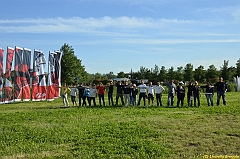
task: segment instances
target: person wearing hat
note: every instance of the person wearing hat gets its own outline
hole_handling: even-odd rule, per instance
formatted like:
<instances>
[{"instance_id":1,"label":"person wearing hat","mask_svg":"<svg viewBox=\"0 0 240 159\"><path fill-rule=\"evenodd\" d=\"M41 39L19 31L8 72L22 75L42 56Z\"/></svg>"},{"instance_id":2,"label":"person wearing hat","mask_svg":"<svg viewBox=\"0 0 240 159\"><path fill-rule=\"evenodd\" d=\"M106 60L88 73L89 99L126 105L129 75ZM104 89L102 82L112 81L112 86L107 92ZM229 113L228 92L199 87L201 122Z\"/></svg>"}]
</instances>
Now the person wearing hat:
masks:
<instances>
[{"instance_id":1,"label":"person wearing hat","mask_svg":"<svg viewBox=\"0 0 240 159\"><path fill-rule=\"evenodd\" d=\"M183 86L184 83L181 81L180 81L178 86L177 87L176 91L177 97L177 106L178 108L181 101L181 105L183 108L184 102L185 92L185 88Z\"/></svg>"}]
</instances>

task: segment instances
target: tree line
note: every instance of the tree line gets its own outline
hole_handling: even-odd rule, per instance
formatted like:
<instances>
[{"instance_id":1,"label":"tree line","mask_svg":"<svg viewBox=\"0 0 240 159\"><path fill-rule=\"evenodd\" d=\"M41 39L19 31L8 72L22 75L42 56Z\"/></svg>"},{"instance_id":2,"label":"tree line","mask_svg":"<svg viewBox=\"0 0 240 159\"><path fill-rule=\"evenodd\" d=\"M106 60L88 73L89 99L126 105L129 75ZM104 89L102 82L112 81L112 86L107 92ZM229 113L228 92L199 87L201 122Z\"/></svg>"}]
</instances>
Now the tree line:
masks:
<instances>
[{"instance_id":1,"label":"tree line","mask_svg":"<svg viewBox=\"0 0 240 159\"><path fill-rule=\"evenodd\" d=\"M193 64L189 63L184 67L182 66L175 68L172 65L169 69L164 66L159 67L156 63L153 68L147 68L141 65L139 70L135 72L131 70L130 72L120 72L115 75L111 70L109 73L103 74L98 73L92 74L87 73L83 64L82 66L82 62L74 53L74 49L69 45L65 43L60 49L63 53L61 64L61 73L62 71L61 78L62 82L66 82L70 84L74 83L83 82L91 82L108 81L113 78L128 78L132 80L148 79L148 80L153 82L160 81L167 81L171 79L174 79L178 81L191 81L195 80L201 83L205 83L208 81L215 83L218 81L219 76L223 77L226 82L233 83L233 77L240 76L240 57L236 62L236 66L229 66L229 60L224 60L222 65L219 70L212 64L206 69L201 65L194 69Z\"/></svg>"}]
</instances>

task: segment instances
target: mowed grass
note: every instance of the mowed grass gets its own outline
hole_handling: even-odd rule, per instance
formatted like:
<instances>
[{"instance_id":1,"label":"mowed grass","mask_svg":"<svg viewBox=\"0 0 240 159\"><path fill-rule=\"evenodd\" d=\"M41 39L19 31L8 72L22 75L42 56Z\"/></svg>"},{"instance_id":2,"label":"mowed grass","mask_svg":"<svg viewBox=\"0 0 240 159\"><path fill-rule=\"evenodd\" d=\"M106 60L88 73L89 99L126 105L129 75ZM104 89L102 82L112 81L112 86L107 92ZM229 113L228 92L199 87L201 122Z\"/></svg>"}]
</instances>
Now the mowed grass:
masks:
<instances>
[{"instance_id":1,"label":"mowed grass","mask_svg":"<svg viewBox=\"0 0 240 159\"><path fill-rule=\"evenodd\" d=\"M227 93L227 106L222 105L210 107L207 106L205 96L201 97L201 108L172 108L151 106L151 107L122 106L115 107L111 106L99 107L81 107L59 108L62 104L61 99L57 99L52 102L26 102L0 105L0 157L4 159L19 158L202 158L206 155L219 155L240 156L240 93L232 92ZM165 94L162 99L165 105L167 97ZM214 101L216 105L216 95Z\"/></svg>"}]
</instances>

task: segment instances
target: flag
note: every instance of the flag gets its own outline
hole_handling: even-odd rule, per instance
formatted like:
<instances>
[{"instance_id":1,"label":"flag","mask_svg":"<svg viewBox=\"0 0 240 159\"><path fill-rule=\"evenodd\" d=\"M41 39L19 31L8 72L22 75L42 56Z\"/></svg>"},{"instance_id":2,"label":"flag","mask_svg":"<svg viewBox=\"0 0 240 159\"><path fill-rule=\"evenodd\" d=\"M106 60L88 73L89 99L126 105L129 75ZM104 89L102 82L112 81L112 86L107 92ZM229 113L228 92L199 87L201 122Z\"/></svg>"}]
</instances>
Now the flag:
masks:
<instances>
[{"instance_id":1,"label":"flag","mask_svg":"<svg viewBox=\"0 0 240 159\"><path fill-rule=\"evenodd\" d=\"M49 52L48 65L48 82L47 86L48 84L47 93L47 99L48 101L52 101L54 100L55 92L55 87L54 83L55 75L55 59L54 57L56 53L52 52Z\"/></svg>"},{"instance_id":2,"label":"flag","mask_svg":"<svg viewBox=\"0 0 240 159\"><path fill-rule=\"evenodd\" d=\"M42 51L34 50L33 70L32 85L32 101L36 101L45 100L46 98L46 80L44 71L46 62L46 60Z\"/></svg>"},{"instance_id":3,"label":"flag","mask_svg":"<svg viewBox=\"0 0 240 159\"><path fill-rule=\"evenodd\" d=\"M55 89L55 96L53 97L57 98L61 97L60 95L61 79L61 64L62 52L58 51L55 51L54 57L55 61L55 67L54 65L55 71L55 77L54 81Z\"/></svg>"},{"instance_id":4,"label":"flag","mask_svg":"<svg viewBox=\"0 0 240 159\"><path fill-rule=\"evenodd\" d=\"M5 75L6 73L5 89L5 103L13 102L11 101L13 100L12 93L12 80L11 75L12 63L14 55L14 48L8 47L7 46L7 51L6 64L6 68Z\"/></svg>"},{"instance_id":5,"label":"flag","mask_svg":"<svg viewBox=\"0 0 240 159\"><path fill-rule=\"evenodd\" d=\"M15 62L14 73L14 101L21 101L22 95L22 87L23 87L22 83L23 67L22 59L23 49L19 47L15 47L15 59L14 64Z\"/></svg>"},{"instance_id":6,"label":"flag","mask_svg":"<svg viewBox=\"0 0 240 159\"><path fill-rule=\"evenodd\" d=\"M22 85L22 95L23 95L22 97L23 101L29 101L30 99L30 73L29 73L31 61L31 50L25 48L23 49L23 53L22 70L22 75L21 79Z\"/></svg>"},{"instance_id":7,"label":"flag","mask_svg":"<svg viewBox=\"0 0 240 159\"><path fill-rule=\"evenodd\" d=\"M4 75L3 70L3 59L4 51L1 47L0 50L0 103L1 105L4 101L3 96L3 73Z\"/></svg>"}]
</instances>

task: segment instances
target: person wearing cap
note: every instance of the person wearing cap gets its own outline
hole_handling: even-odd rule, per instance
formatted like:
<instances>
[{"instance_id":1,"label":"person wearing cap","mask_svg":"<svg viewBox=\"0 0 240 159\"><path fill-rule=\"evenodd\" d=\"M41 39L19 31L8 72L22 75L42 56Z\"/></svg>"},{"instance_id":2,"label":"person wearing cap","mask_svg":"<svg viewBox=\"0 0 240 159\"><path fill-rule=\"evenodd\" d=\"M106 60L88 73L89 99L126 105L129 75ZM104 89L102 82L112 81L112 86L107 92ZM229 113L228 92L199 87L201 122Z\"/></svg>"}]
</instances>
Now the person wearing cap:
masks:
<instances>
[{"instance_id":1,"label":"person wearing cap","mask_svg":"<svg viewBox=\"0 0 240 159\"><path fill-rule=\"evenodd\" d=\"M217 88L217 105L218 107L220 103L220 99L222 96L223 104L226 105L226 97L227 87L228 85L225 81L224 83L223 77L220 77L219 80L219 82L218 82L213 86Z\"/></svg>"},{"instance_id":2,"label":"person wearing cap","mask_svg":"<svg viewBox=\"0 0 240 159\"><path fill-rule=\"evenodd\" d=\"M136 84L133 84L132 86L130 99L131 101L131 105L135 106L136 104L136 98L138 93L138 89L136 88Z\"/></svg>"},{"instance_id":3,"label":"person wearing cap","mask_svg":"<svg viewBox=\"0 0 240 159\"><path fill-rule=\"evenodd\" d=\"M162 94L165 90L163 86L160 85L160 82L157 82L157 85L154 87L156 95L157 105L158 107L160 103L160 106L162 106Z\"/></svg>"},{"instance_id":4,"label":"person wearing cap","mask_svg":"<svg viewBox=\"0 0 240 159\"><path fill-rule=\"evenodd\" d=\"M176 92L178 101L177 99L177 106L178 108L181 101L181 105L183 108L184 102L185 92L185 88L183 86L184 83L181 81L180 81L178 86L177 87Z\"/></svg>"}]
</instances>

